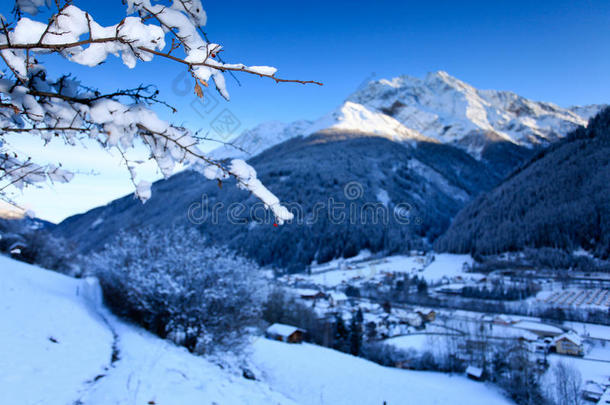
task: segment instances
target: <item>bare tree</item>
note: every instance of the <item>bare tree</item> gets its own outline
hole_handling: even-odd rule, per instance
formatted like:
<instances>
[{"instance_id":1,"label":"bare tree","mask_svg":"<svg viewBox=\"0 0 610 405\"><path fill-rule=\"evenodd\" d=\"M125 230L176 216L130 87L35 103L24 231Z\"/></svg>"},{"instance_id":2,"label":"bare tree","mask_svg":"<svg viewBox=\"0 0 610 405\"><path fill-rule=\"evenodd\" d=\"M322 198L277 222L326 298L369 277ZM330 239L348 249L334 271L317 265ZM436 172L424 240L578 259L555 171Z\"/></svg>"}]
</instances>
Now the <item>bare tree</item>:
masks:
<instances>
[{"instance_id":1,"label":"bare tree","mask_svg":"<svg viewBox=\"0 0 610 405\"><path fill-rule=\"evenodd\" d=\"M547 384L548 389L547 396L549 401L557 405L579 405L583 403L582 398L582 378L580 372L573 366L563 361L560 361L552 366L550 376L549 384Z\"/></svg>"}]
</instances>

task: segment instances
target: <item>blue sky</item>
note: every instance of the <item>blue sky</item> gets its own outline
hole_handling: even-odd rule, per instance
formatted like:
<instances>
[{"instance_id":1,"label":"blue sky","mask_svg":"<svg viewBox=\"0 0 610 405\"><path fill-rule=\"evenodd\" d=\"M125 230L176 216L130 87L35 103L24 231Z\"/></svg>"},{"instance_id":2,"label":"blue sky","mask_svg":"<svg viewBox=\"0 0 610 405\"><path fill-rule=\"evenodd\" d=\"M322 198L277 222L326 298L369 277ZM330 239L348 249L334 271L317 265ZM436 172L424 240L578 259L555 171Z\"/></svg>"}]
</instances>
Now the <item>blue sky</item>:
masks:
<instances>
[{"instance_id":1,"label":"blue sky","mask_svg":"<svg viewBox=\"0 0 610 405\"><path fill-rule=\"evenodd\" d=\"M211 1L203 2L208 14L207 31L211 40L225 46L224 59L229 62L276 66L280 77L318 80L324 82L324 87L274 83L267 79L238 75L241 87L228 76L227 81L232 100L227 103L214 93L207 98L214 106L209 113L203 112L190 89L184 89L181 66L165 61L138 64L132 71L114 59L98 68L81 67L55 58L49 60L49 69L56 73L71 71L86 84L108 90L143 83L157 84L163 98L178 108L179 112L164 117L193 128L209 129L209 122L226 108L240 121L235 133L268 120L288 121L317 118L337 106L364 81L405 74L420 77L431 71L444 70L476 87L509 90L532 99L553 102L562 106L610 102L610 1L552 1L460 1L385 1L363 2L353 1L263 2L237 1L231 2ZM53 186L51 190L31 190L17 200L31 208L41 217L57 221L68 215L88 209L130 192L130 184L116 161L98 154L99 166L93 166L100 176L88 176L68 186ZM121 18L125 9L120 0L92 1L75 1L76 5L90 12L103 25L115 24ZM89 167L86 160L74 163L83 172ZM36 148L38 144L20 143L22 149ZM0 6L5 15L8 7Z\"/></svg>"}]
</instances>

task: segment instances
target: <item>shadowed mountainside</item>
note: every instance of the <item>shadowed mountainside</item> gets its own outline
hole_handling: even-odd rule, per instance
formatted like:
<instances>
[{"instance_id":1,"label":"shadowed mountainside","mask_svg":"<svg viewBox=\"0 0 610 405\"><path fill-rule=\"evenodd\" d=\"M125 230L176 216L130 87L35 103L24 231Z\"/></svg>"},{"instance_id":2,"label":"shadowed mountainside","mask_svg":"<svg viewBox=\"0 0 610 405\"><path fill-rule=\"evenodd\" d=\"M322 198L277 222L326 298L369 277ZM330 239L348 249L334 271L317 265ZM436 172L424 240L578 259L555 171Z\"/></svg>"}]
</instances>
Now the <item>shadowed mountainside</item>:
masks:
<instances>
[{"instance_id":1,"label":"shadowed mountainside","mask_svg":"<svg viewBox=\"0 0 610 405\"><path fill-rule=\"evenodd\" d=\"M571 250L582 247L606 259L610 254L610 107L590 120L588 127L575 130L562 140L541 152L492 191L479 197L468 205L457 215L448 231L435 244L436 248L446 251L489 254L522 249L526 247L553 247Z\"/></svg>"}]
</instances>

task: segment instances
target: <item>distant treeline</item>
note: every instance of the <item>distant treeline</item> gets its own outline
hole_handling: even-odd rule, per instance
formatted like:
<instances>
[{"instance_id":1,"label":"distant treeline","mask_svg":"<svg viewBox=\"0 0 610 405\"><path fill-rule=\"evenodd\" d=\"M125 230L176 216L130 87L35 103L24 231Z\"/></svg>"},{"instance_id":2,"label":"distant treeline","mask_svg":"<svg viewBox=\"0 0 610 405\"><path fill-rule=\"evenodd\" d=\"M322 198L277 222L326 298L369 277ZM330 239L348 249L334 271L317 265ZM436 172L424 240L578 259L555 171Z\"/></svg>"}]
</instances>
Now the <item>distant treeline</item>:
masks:
<instances>
[{"instance_id":1,"label":"distant treeline","mask_svg":"<svg viewBox=\"0 0 610 405\"><path fill-rule=\"evenodd\" d=\"M539 285L531 282L517 285L505 285L501 284L493 285L491 288L486 286L465 286L462 291L461 296L467 298L473 298L494 300L507 301L515 301L527 298L536 294L541 289Z\"/></svg>"}]
</instances>

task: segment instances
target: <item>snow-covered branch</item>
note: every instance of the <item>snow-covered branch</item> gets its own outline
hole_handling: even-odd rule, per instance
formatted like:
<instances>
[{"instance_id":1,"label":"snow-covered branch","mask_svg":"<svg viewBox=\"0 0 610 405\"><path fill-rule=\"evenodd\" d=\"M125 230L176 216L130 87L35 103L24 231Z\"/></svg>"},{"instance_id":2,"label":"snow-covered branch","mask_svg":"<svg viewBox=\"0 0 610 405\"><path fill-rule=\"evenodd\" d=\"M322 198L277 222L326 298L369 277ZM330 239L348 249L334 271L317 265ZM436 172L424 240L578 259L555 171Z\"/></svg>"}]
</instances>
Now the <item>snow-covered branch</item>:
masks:
<instances>
[{"instance_id":1,"label":"snow-covered branch","mask_svg":"<svg viewBox=\"0 0 610 405\"><path fill-rule=\"evenodd\" d=\"M114 25L102 26L88 13L69 2L55 1L55 10L47 22L36 21L22 14L36 15L41 7L49 6L47 0L17 0L15 9L19 19L11 25L0 17L0 57L7 68L0 78L0 151L5 157L0 163L0 193L10 184L19 186L51 180L69 181L72 175L58 166L37 165L28 159L17 160L3 140L4 134L17 133L39 136L47 143L56 136L69 145L76 145L80 139L92 139L105 148L118 150L125 162L139 198L145 201L150 195L150 182L137 181L137 163L126 158L126 152L138 142L143 143L165 177L170 176L178 164L190 166L202 172L207 178L221 181L229 177L235 178L239 187L249 190L262 200L274 213L280 223L293 217L257 178L254 169L242 161L236 160L227 164L210 159L199 149L197 136L184 127L174 125L162 119L150 108L152 104L161 103L174 110L158 98L158 92L148 85L105 94L84 85L67 74L55 80L49 78L37 55L57 54L72 62L87 66L97 66L111 55L119 57L127 67L134 68L138 61L149 62L155 57L168 59L187 69L193 78L195 92L203 98L202 86L209 87L208 81L213 81L218 92L228 100L229 96L223 73L240 72L271 78L277 82L320 83L313 81L291 80L275 77L276 68L224 63L217 54L223 50L220 45L208 42L201 28L206 23L206 15L200 0L175 0L169 5L143 0L127 0L127 15ZM171 38L171 45L166 46L167 37Z\"/></svg>"}]
</instances>

